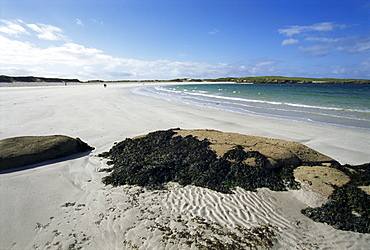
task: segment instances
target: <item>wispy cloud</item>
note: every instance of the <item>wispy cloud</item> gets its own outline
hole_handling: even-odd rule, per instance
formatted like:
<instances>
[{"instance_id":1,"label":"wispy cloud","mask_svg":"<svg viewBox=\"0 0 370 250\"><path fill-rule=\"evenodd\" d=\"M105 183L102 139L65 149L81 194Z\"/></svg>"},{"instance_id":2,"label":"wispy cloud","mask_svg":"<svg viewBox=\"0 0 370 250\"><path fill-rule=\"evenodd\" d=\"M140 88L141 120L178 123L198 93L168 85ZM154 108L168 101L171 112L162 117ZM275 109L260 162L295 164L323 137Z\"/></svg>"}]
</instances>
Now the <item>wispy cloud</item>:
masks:
<instances>
[{"instance_id":1,"label":"wispy cloud","mask_svg":"<svg viewBox=\"0 0 370 250\"><path fill-rule=\"evenodd\" d=\"M349 28L355 25L339 24L332 22L322 22L307 26L290 26L287 28L277 30L281 34L290 37L294 36L301 39L293 38L284 39L281 43L282 46L288 45L292 45L300 43L298 50L311 57L321 57L326 56L333 52L338 52L354 54L365 53L370 51L370 35L359 35L339 37L335 37L321 36L323 31L331 31L334 35L339 34L335 31L345 28Z\"/></svg>"},{"instance_id":2,"label":"wispy cloud","mask_svg":"<svg viewBox=\"0 0 370 250\"><path fill-rule=\"evenodd\" d=\"M92 18L92 21L96 23L99 23L100 25L104 25L103 21L99 18Z\"/></svg>"},{"instance_id":3,"label":"wispy cloud","mask_svg":"<svg viewBox=\"0 0 370 250\"><path fill-rule=\"evenodd\" d=\"M325 56L332 52L337 51L344 53L353 54L362 54L370 52L370 36L349 36L341 38L336 38L316 37L306 38L305 41L311 42L316 44L311 45L304 47L303 46L299 47L300 50L310 56L317 57ZM319 42L319 44L316 43Z\"/></svg>"},{"instance_id":4,"label":"wispy cloud","mask_svg":"<svg viewBox=\"0 0 370 250\"><path fill-rule=\"evenodd\" d=\"M134 79L169 79L189 77L192 78L215 78L227 76L272 75L289 75L292 71L283 71L278 68L280 61L273 60L266 58L261 58L249 64L237 64L219 63L215 64L186 61L188 62L163 60L146 61L127 58L115 57L107 54L101 50L70 42L57 46L53 45L49 47L43 48L38 45L0 35L0 73L8 75L32 75L50 77L78 78L81 80L96 79L111 80ZM334 49L326 44L321 44L322 46L299 47L302 52L317 56L322 56ZM353 65L351 75L369 75L370 70L370 57L360 65L354 66ZM362 50L366 49L368 45L365 41L358 44L353 44L353 49ZM335 75L336 74L344 77L342 67L328 69Z\"/></svg>"},{"instance_id":5,"label":"wispy cloud","mask_svg":"<svg viewBox=\"0 0 370 250\"><path fill-rule=\"evenodd\" d=\"M257 60L250 64L207 63L187 61L178 61L160 60L146 61L112 56L99 49L72 42L63 32L61 28L52 25L42 24L28 24L20 20L10 21L0 20L0 73L11 75L33 75L49 77L55 77L78 78L82 80L95 79L113 80L126 79L168 79L188 77L193 78L214 78L228 76L267 75L288 75L279 69L279 61L264 58ZM296 46L301 52L313 56L323 56L333 51L345 53L362 53L370 51L370 37L360 37L356 36L338 39L334 38L314 36L309 37L305 36L299 39L291 38L285 39L284 45L293 45L299 43L300 47ZM47 41L40 44L31 43L33 36ZM369 61L365 61L360 69L369 68ZM186 54L178 54L179 58Z\"/></svg>"},{"instance_id":6,"label":"wispy cloud","mask_svg":"<svg viewBox=\"0 0 370 250\"><path fill-rule=\"evenodd\" d=\"M330 66L330 73L331 73L340 77L348 77L348 75L354 76L358 76L362 78L368 79L370 76L370 58L366 58L359 63L360 64L344 65L334 65Z\"/></svg>"},{"instance_id":7,"label":"wispy cloud","mask_svg":"<svg viewBox=\"0 0 370 250\"><path fill-rule=\"evenodd\" d=\"M1 63L0 70L3 74L18 75L26 74L29 75L39 75L53 77L63 77L80 78L81 80L94 79L116 80L124 78L129 79L168 79L181 77L202 78L215 78L227 75L238 76L257 74L263 70L270 70L274 68L274 63L265 61L259 61L252 65L240 65L220 63L216 64L186 61L188 62L162 60L146 61L127 58L114 57L105 53L101 50L94 48L90 48L80 44L72 42L68 37L63 34L63 30L58 27L52 25L36 23L26 23L21 20L11 21L1 20L2 25L0 31L0 59ZM44 47L28 42L34 36L41 39L50 41L50 46ZM51 41L61 41L65 43L57 45ZM18 36L27 34L26 40ZM179 54L179 57L183 57L187 54ZM79 23L80 19L76 19L76 23ZM214 34L220 30L214 30Z\"/></svg>"},{"instance_id":8,"label":"wispy cloud","mask_svg":"<svg viewBox=\"0 0 370 250\"><path fill-rule=\"evenodd\" d=\"M279 70L275 67L281 62L274 60L270 60L266 58L259 58L261 59L257 59L251 64L250 64L245 68L248 74L245 75L258 75L279 74Z\"/></svg>"},{"instance_id":9,"label":"wispy cloud","mask_svg":"<svg viewBox=\"0 0 370 250\"><path fill-rule=\"evenodd\" d=\"M168 79L182 77L203 78L212 77L220 77L226 75L237 75L241 76L250 73L256 72L256 69L239 67L229 64L213 64L194 62L184 62L164 60L146 61L124 58L114 57L106 54L102 51L95 48L89 48L79 44L69 42L59 46L51 46L47 48L42 48L28 42L19 41L0 36L0 60L2 63L0 70L3 74L12 74L22 72L27 72L28 74L59 77L66 77L79 78L83 80L98 78L108 80L115 80L124 78L133 79ZM264 66L261 64L256 66L260 68Z\"/></svg>"},{"instance_id":10,"label":"wispy cloud","mask_svg":"<svg viewBox=\"0 0 370 250\"><path fill-rule=\"evenodd\" d=\"M327 55L334 50L333 46L332 46L329 44L325 44L321 45L314 45L306 47L299 47L299 50L311 57L322 57Z\"/></svg>"},{"instance_id":11,"label":"wispy cloud","mask_svg":"<svg viewBox=\"0 0 370 250\"><path fill-rule=\"evenodd\" d=\"M83 20L81 20L77 18L74 20L76 20L76 24L82 26L84 25L82 21Z\"/></svg>"},{"instance_id":12,"label":"wispy cloud","mask_svg":"<svg viewBox=\"0 0 370 250\"><path fill-rule=\"evenodd\" d=\"M216 29L213 30L209 32L208 33L208 34L213 35L214 35L220 32L220 30Z\"/></svg>"},{"instance_id":13,"label":"wispy cloud","mask_svg":"<svg viewBox=\"0 0 370 250\"><path fill-rule=\"evenodd\" d=\"M39 34L37 35L39 39L50 40L68 40L68 38L62 34L62 30L59 28L55 26L46 24L42 24L38 23L40 24L27 24L28 27Z\"/></svg>"},{"instance_id":14,"label":"wispy cloud","mask_svg":"<svg viewBox=\"0 0 370 250\"><path fill-rule=\"evenodd\" d=\"M52 41L60 40L69 41L67 36L63 35L63 31L59 28L55 26L47 24L37 23L39 24L29 24L19 19L15 20L10 20L12 21L0 19L0 32L9 36L13 36L18 37L21 35L30 35L30 31L34 31L34 32L38 33L37 38L45 40L54 40Z\"/></svg>"},{"instance_id":15,"label":"wispy cloud","mask_svg":"<svg viewBox=\"0 0 370 250\"><path fill-rule=\"evenodd\" d=\"M360 65L361 70L364 70L362 71L367 72L367 74L370 78L370 58L366 58Z\"/></svg>"},{"instance_id":16,"label":"wispy cloud","mask_svg":"<svg viewBox=\"0 0 370 250\"><path fill-rule=\"evenodd\" d=\"M348 25L344 24L338 24L334 22L322 22L320 23L316 23L312 25L308 26L300 26L296 25L294 26L290 26L287 28L282 29L278 29L279 33L290 37L294 35L300 34L304 32L311 32L315 31L317 32L332 31L336 29L342 29L348 27Z\"/></svg>"},{"instance_id":17,"label":"wispy cloud","mask_svg":"<svg viewBox=\"0 0 370 250\"><path fill-rule=\"evenodd\" d=\"M0 20L0 31L1 33L5 33L7 35L14 36L18 36L22 34L29 34L26 29L22 26L23 22L21 20L9 21L1 19Z\"/></svg>"},{"instance_id":18,"label":"wispy cloud","mask_svg":"<svg viewBox=\"0 0 370 250\"><path fill-rule=\"evenodd\" d=\"M315 42L319 42L328 43L339 42L343 39L339 38L335 38L319 37L308 37L304 39L306 40L304 41Z\"/></svg>"},{"instance_id":19,"label":"wispy cloud","mask_svg":"<svg viewBox=\"0 0 370 250\"><path fill-rule=\"evenodd\" d=\"M291 45L299 43L299 40L298 39L294 39L290 38L292 39L286 39L282 41L281 45L283 46L287 45Z\"/></svg>"},{"instance_id":20,"label":"wispy cloud","mask_svg":"<svg viewBox=\"0 0 370 250\"><path fill-rule=\"evenodd\" d=\"M340 43L337 49L346 53L357 54L370 52L370 35L366 36L359 36L351 37L347 39L341 44Z\"/></svg>"}]
</instances>

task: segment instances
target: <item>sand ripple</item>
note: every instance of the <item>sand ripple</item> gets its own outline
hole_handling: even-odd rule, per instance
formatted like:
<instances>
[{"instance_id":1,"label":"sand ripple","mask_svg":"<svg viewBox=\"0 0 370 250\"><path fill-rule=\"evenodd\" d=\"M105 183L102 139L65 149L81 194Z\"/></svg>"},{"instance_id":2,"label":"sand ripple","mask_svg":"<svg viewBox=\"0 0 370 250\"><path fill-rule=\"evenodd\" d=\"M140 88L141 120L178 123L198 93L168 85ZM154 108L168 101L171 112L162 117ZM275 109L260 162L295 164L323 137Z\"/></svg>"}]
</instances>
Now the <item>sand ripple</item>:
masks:
<instances>
[{"instance_id":1,"label":"sand ripple","mask_svg":"<svg viewBox=\"0 0 370 250\"><path fill-rule=\"evenodd\" d=\"M97 172L102 167L106 167L105 162L95 156L77 160L59 173L63 172L73 186L76 193L74 200L68 200L56 205L60 208L50 216L34 224L34 237L24 246L28 249L189 249L195 249L208 244L233 244L236 248L247 249L251 246L262 244L266 247L272 242L272 249L363 249L370 244L370 235L340 231L324 224L314 222L304 216L299 211L307 206L297 199L298 191L280 192L274 192L264 188L254 192L246 191L237 187L234 194L224 194L200 187L190 186L183 187L175 183L168 183L167 190L149 191L141 187L125 186L113 188L109 186L102 186L101 179L106 173ZM259 226L262 237L252 236L250 229ZM18 249L22 244L15 241L13 246L8 248ZM238 238L246 240L244 242L233 240Z\"/></svg>"}]
</instances>

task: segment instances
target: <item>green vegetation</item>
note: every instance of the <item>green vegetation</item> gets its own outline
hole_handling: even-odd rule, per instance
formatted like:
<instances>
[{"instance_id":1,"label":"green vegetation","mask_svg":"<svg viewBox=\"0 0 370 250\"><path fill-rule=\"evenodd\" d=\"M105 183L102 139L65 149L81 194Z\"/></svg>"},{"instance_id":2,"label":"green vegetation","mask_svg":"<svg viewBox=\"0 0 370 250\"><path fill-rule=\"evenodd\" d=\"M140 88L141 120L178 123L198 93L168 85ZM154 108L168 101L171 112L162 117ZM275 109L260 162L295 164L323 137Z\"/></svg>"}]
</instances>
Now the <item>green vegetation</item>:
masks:
<instances>
[{"instance_id":1,"label":"green vegetation","mask_svg":"<svg viewBox=\"0 0 370 250\"><path fill-rule=\"evenodd\" d=\"M202 81L217 82L225 82L248 83L328 83L347 84L351 83L352 84L369 84L370 80L364 79L345 79L323 78L312 78L294 77L272 76L262 76L258 77L248 77L236 78L230 77L214 79L205 79Z\"/></svg>"},{"instance_id":2,"label":"green vegetation","mask_svg":"<svg viewBox=\"0 0 370 250\"><path fill-rule=\"evenodd\" d=\"M120 82L181 82L224 82L247 83L320 83L353 84L370 84L370 79L345 79L323 78L312 78L294 77L272 76L260 76L258 77L243 77L239 78L233 77L228 77L213 79L205 79L179 78L168 80L119 80L115 81L93 80L89 80L85 82L90 83L100 83L105 82L109 83ZM0 75L0 82L81 82L80 80L76 79L45 78L41 77L26 76L14 77Z\"/></svg>"},{"instance_id":3,"label":"green vegetation","mask_svg":"<svg viewBox=\"0 0 370 250\"><path fill-rule=\"evenodd\" d=\"M201 79L183 78L179 78L168 80L143 80L139 81L135 80L131 80L111 81L112 82L223 82L246 83L295 83L299 84L310 83L319 83L342 84L370 84L370 80L366 79L345 79L323 78L312 78L294 77L272 76L260 76L258 77L243 77L239 78L233 77L226 77L214 79Z\"/></svg>"},{"instance_id":4,"label":"green vegetation","mask_svg":"<svg viewBox=\"0 0 370 250\"><path fill-rule=\"evenodd\" d=\"M80 82L80 80L76 79L70 79L52 78L47 78L30 76L12 77L8 76L0 75L0 82L5 82L9 83L14 82Z\"/></svg>"}]
</instances>

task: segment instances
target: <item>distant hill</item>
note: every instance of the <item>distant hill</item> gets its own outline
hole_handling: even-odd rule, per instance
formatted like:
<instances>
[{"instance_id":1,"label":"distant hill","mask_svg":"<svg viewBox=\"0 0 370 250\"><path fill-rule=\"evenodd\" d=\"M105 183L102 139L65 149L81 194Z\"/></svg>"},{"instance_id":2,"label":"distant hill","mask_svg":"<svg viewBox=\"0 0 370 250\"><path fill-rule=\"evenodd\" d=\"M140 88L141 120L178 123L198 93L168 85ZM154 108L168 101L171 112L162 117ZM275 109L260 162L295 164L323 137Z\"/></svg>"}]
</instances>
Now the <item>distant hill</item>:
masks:
<instances>
[{"instance_id":1,"label":"distant hill","mask_svg":"<svg viewBox=\"0 0 370 250\"><path fill-rule=\"evenodd\" d=\"M0 82L12 83L13 82L80 82L80 80L76 79L70 79L52 78L37 77L31 76L26 76L14 77L2 75L0 75Z\"/></svg>"},{"instance_id":2,"label":"distant hill","mask_svg":"<svg viewBox=\"0 0 370 250\"><path fill-rule=\"evenodd\" d=\"M42 77L26 76L22 76L14 77L10 76L0 75L0 82L6 83L21 82L62 82L66 83L71 82L90 83L119 82L223 82L246 83L293 83L298 84L317 83L340 84L370 84L370 79L346 79L324 78L312 78L294 77L272 76L246 77L237 78L235 77L228 77L213 79L204 79L180 78L169 80L120 80L114 81L94 80L84 81L82 82L78 79L47 78Z\"/></svg>"},{"instance_id":3,"label":"distant hill","mask_svg":"<svg viewBox=\"0 0 370 250\"><path fill-rule=\"evenodd\" d=\"M260 76L258 77L243 77L239 78L235 77L227 77L212 79L201 79L183 78L179 78L168 80L148 80L140 81L134 80L136 82L223 82L246 83L283 83L306 84L324 83L331 84L370 84L370 79L346 79L324 78L312 78L294 77L272 76ZM119 80L121 81L111 81L114 82L129 82L133 80Z\"/></svg>"},{"instance_id":4,"label":"distant hill","mask_svg":"<svg viewBox=\"0 0 370 250\"><path fill-rule=\"evenodd\" d=\"M332 83L339 84L370 84L370 79L345 79L323 78L310 78L294 77L272 76L261 76L259 77L248 77L238 78L230 77L214 79L205 79L202 81L219 82L225 82L248 83L303 83L301 84L308 83L327 83L334 84Z\"/></svg>"}]
</instances>

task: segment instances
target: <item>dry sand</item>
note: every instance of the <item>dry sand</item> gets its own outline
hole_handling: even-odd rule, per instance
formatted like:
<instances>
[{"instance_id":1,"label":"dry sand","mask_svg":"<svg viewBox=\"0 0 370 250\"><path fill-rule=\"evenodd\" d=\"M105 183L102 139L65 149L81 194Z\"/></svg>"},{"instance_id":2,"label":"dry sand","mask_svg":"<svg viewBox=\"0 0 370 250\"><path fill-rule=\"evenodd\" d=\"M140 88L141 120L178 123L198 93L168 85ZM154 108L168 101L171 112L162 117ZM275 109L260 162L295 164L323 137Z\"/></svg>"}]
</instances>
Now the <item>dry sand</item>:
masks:
<instances>
[{"instance_id":1,"label":"dry sand","mask_svg":"<svg viewBox=\"0 0 370 250\"><path fill-rule=\"evenodd\" d=\"M337 230L327 225L314 222L301 214L299 210L316 200L314 192L309 198L304 191L274 192L267 189L260 189L256 192L250 192L239 189L232 195L221 194L207 189L191 186L181 187L171 182L167 191L147 191L141 188L126 186L114 188L102 185L101 178L107 174L96 171L106 166L105 161L95 155L110 149L114 142L160 129L179 127L185 129L203 128L296 141L300 142L343 163L358 164L370 161L369 132L310 124L235 113L177 103L133 94L127 87L142 85L131 83L127 84L109 84L106 89L101 85L0 88L0 139L17 136L61 134L79 138L96 148L90 155L61 161L52 161L45 165L37 165L16 171L0 173L0 249L70 249L82 247L86 249L179 249L195 248L195 243L185 241L197 239L201 245L204 237L224 239L221 232L238 232L237 226L248 228L269 223L276 227L277 240L273 249L367 249L370 243L370 235Z\"/></svg>"}]
</instances>

